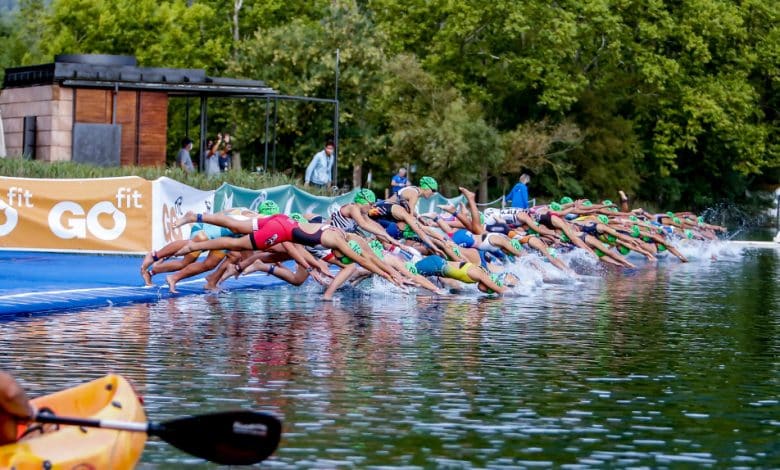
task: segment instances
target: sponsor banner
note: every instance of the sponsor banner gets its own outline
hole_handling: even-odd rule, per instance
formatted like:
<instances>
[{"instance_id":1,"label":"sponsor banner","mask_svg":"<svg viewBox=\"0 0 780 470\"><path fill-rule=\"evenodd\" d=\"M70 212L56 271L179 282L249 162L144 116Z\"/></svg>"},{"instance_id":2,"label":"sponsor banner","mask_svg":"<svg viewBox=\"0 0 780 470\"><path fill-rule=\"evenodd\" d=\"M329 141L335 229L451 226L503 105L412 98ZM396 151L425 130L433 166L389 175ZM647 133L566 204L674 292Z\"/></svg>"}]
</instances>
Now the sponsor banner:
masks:
<instances>
[{"instance_id":1,"label":"sponsor banner","mask_svg":"<svg viewBox=\"0 0 780 470\"><path fill-rule=\"evenodd\" d=\"M311 213L326 216L336 209L353 201L357 189L336 197L315 196L292 185L284 185L258 190L254 190L223 184L216 192L214 196L214 211L217 212L236 207L245 207L255 211L264 200L272 200L279 205L283 213L288 214L296 212L301 213ZM437 193L430 198L419 198L417 207L419 213L438 211L437 205L446 204L456 204L465 200L462 196L448 199Z\"/></svg>"},{"instance_id":2,"label":"sponsor banner","mask_svg":"<svg viewBox=\"0 0 780 470\"><path fill-rule=\"evenodd\" d=\"M106 178L98 179L37 179L0 177L0 247L4 248L58 251L85 251L146 252L151 242L150 230L152 198L151 183L139 177Z\"/></svg>"},{"instance_id":3,"label":"sponsor banner","mask_svg":"<svg viewBox=\"0 0 780 470\"><path fill-rule=\"evenodd\" d=\"M175 221L189 211L197 213L210 213L212 210L215 191L204 191L196 189L166 177L162 177L152 182L153 192L152 221L152 248L159 249L173 241L189 239L191 223L177 228L173 226Z\"/></svg>"}]
</instances>

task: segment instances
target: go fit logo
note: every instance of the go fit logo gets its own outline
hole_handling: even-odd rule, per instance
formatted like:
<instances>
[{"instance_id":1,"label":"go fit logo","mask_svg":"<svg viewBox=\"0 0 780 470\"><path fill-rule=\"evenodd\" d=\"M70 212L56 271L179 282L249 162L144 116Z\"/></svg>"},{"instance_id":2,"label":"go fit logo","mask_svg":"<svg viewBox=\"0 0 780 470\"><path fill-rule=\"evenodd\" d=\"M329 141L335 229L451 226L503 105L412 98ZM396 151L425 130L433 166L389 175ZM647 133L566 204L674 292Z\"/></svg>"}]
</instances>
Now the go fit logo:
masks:
<instances>
[{"instance_id":1,"label":"go fit logo","mask_svg":"<svg viewBox=\"0 0 780 470\"><path fill-rule=\"evenodd\" d=\"M140 200L142 196L140 192L131 188L119 187L115 196L116 206L111 202L107 201L98 202L85 214L84 208L76 202L68 201L58 202L50 211L48 217L48 224L52 232L58 237L64 239L70 239L74 238L85 239L88 232L96 238L105 241L111 241L121 237L127 225L127 216L118 209L143 208ZM110 228L104 227L99 218L101 214L111 215L114 225ZM70 217L65 216L70 213Z\"/></svg>"},{"instance_id":2,"label":"go fit logo","mask_svg":"<svg viewBox=\"0 0 780 470\"><path fill-rule=\"evenodd\" d=\"M86 239L88 233L98 239L105 241L115 240L123 234L127 225L127 216L118 209L143 208L140 200L143 194L131 188L119 187L116 194L116 207L111 201L99 201L86 212L81 204L71 201L60 201L49 210L47 221L49 228L54 235L62 239ZM8 193L9 204L0 199L0 211L5 212L6 220L0 227L0 236L5 236L11 233L17 225L19 220L19 212L15 207L34 207L32 200L33 195L30 191L15 187L10 187ZM101 215L110 215L114 223L107 227L101 220Z\"/></svg>"},{"instance_id":3,"label":"go fit logo","mask_svg":"<svg viewBox=\"0 0 780 470\"><path fill-rule=\"evenodd\" d=\"M22 188L11 186L8 191L7 196L8 204L0 198L0 210L5 216L5 221L0 226L0 237L8 235L14 230L18 223L18 210L13 206L20 207L26 207L30 208L34 206L31 201L32 197L32 192Z\"/></svg>"}]
</instances>

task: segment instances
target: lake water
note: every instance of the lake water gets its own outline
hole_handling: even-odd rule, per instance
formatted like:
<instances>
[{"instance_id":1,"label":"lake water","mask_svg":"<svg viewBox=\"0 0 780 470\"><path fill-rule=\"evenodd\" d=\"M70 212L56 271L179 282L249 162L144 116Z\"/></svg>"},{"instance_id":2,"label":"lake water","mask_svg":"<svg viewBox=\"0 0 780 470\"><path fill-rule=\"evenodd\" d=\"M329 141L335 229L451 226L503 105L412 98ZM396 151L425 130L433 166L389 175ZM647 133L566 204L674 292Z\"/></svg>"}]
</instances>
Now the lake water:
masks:
<instances>
[{"instance_id":1,"label":"lake water","mask_svg":"<svg viewBox=\"0 0 780 470\"><path fill-rule=\"evenodd\" d=\"M263 465L274 468L362 468L400 466L409 468L628 467L647 466L780 467L780 250L700 250L687 265L670 259L653 266L641 262L637 270L602 270L584 266L587 275L575 281L555 280L545 283L531 274L516 293L500 299L469 293L438 298L397 294L375 285L339 293L335 302L321 302L318 286L225 292L218 295L180 297L153 303L40 316L0 323L0 368L17 374L33 397L115 371L132 380L145 399L147 413L154 422L209 411L248 408L272 412L284 420L284 435L278 452ZM210 467L162 442L151 439L143 456L141 468Z\"/></svg>"}]
</instances>

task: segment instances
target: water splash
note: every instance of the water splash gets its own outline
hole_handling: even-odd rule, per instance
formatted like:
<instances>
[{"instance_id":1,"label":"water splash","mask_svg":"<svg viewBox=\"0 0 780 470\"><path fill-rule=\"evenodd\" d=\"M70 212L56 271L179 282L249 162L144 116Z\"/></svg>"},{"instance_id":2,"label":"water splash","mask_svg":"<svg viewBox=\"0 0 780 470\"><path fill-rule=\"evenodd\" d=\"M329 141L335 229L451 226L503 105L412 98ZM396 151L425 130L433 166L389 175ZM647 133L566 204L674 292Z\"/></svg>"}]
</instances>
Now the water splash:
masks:
<instances>
[{"instance_id":1,"label":"water splash","mask_svg":"<svg viewBox=\"0 0 780 470\"><path fill-rule=\"evenodd\" d=\"M738 234L743 232L747 229L763 226L767 220L766 214L754 214L748 211L742 206L732 203L719 203L701 212L701 215L707 223L715 224L730 228L730 232L726 235L725 239L731 239Z\"/></svg>"}]
</instances>

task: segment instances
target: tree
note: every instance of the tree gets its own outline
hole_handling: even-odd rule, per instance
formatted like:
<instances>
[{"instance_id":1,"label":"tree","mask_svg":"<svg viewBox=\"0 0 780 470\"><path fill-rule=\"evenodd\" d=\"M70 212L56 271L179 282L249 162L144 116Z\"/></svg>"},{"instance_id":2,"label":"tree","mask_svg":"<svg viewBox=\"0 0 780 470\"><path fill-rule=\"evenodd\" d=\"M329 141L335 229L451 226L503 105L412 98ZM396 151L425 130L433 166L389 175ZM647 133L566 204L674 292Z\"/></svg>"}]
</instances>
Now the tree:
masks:
<instances>
[{"instance_id":1,"label":"tree","mask_svg":"<svg viewBox=\"0 0 780 470\"><path fill-rule=\"evenodd\" d=\"M382 101L380 106L388 117L388 132L390 139L389 156L397 163L413 162L418 164L418 175L427 174L438 178L451 192L461 185L480 184L480 199L486 200L488 174L496 169L503 156L499 132L486 122L479 104L465 100L456 89L441 84L432 76L424 71L413 55L399 55L387 64L386 73L387 79L376 99Z\"/></svg>"},{"instance_id":2,"label":"tree","mask_svg":"<svg viewBox=\"0 0 780 470\"><path fill-rule=\"evenodd\" d=\"M368 107L369 95L382 82L379 73L385 58L381 45L384 39L374 31L372 24L353 2L346 1L329 8L326 16L319 21L298 18L286 24L261 29L240 45L236 60L231 65L230 72L244 77L261 78L284 94L317 97L333 97L335 88L335 52L340 51L340 78L339 87L340 115L339 119L340 139L339 164L340 168L362 165L382 155L384 143L378 134L377 118ZM294 171L301 172L312 156L332 134L334 110L331 104L282 102L279 107L279 121L278 138L281 149ZM239 113L239 138L260 147L266 136L258 118L265 114L265 103L248 103Z\"/></svg>"}]
</instances>

